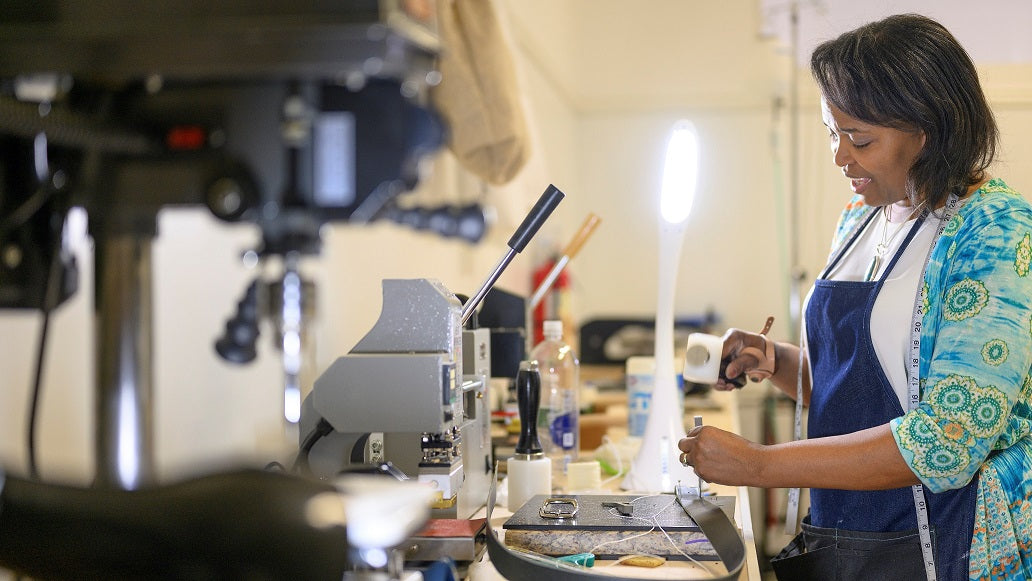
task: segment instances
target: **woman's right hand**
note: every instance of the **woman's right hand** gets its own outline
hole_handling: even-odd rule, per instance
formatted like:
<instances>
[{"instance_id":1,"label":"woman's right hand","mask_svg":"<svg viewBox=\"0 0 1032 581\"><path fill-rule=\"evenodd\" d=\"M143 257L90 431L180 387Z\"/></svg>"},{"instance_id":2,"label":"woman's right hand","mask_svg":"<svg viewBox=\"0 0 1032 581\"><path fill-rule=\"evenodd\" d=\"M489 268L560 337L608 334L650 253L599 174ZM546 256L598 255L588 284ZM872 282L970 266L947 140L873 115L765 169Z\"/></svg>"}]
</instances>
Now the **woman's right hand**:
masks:
<instances>
[{"instance_id":1,"label":"woman's right hand","mask_svg":"<svg viewBox=\"0 0 1032 581\"><path fill-rule=\"evenodd\" d=\"M775 373L775 363L773 359L773 342L764 335L733 328L725 333L722 353L721 372L714 386L716 390L729 391L744 386L744 378L748 377L754 381L760 381ZM768 359L767 353L772 354Z\"/></svg>"}]
</instances>

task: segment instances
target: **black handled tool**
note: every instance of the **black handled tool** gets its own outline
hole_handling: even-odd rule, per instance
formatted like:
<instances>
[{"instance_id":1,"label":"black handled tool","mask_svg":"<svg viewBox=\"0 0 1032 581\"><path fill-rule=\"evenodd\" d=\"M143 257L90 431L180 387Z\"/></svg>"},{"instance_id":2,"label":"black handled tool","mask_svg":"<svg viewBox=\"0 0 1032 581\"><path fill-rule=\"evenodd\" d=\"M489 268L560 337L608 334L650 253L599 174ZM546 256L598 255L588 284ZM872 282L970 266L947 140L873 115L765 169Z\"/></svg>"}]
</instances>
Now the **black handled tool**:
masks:
<instances>
[{"instance_id":1,"label":"black handled tool","mask_svg":"<svg viewBox=\"0 0 1032 581\"><path fill-rule=\"evenodd\" d=\"M540 374L537 363L533 361L523 361L520 366L516 379L517 402L520 420L520 436L514 452L519 455L531 455L543 453L537 430L537 419L540 402Z\"/></svg>"}]
</instances>

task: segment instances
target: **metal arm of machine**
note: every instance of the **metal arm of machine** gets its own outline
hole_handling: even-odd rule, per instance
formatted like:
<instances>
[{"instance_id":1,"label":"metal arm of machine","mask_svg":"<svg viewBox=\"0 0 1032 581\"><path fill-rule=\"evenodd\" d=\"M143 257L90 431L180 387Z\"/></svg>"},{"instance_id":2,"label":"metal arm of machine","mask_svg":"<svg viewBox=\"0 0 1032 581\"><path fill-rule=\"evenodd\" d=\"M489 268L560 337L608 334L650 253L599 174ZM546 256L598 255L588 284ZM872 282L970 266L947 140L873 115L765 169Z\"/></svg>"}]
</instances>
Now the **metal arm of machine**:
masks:
<instances>
[{"instance_id":1,"label":"metal arm of machine","mask_svg":"<svg viewBox=\"0 0 1032 581\"><path fill-rule=\"evenodd\" d=\"M509 249L478 290L463 307L461 321L464 325L470 318L475 310L516 254L522 251L565 196L560 190L553 185L549 185L508 242Z\"/></svg>"}]
</instances>

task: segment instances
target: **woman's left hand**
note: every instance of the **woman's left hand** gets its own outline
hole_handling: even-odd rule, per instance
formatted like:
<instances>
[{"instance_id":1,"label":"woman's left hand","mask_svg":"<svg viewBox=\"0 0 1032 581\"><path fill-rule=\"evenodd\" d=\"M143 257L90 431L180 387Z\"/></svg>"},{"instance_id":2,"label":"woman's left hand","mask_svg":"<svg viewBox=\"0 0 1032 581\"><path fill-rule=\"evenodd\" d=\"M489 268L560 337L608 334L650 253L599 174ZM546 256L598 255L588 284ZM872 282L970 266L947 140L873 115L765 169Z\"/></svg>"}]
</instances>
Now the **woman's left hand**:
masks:
<instances>
[{"instance_id":1,"label":"woman's left hand","mask_svg":"<svg viewBox=\"0 0 1032 581\"><path fill-rule=\"evenodd\" d=\"M763 457L763 447L747 440L733 433L710 426L701 426L693 428L677 445L682 452L680 456L683 463L694 468L695 472L705 481L726 485L756 485L762 479L760 475Z\"/></svg>"}]
</instances>

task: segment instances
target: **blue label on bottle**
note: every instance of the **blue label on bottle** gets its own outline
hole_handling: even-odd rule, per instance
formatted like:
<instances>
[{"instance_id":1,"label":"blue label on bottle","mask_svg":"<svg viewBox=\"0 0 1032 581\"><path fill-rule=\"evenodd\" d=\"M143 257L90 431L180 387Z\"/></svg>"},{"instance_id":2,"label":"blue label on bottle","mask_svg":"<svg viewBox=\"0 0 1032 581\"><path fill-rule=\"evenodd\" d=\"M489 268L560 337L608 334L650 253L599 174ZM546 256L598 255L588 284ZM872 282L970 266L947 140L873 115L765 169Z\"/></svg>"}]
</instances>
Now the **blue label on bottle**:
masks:
<instances>
[{"instance_id":1,"label":"blue label on bottle","mask_svg":"<svg viewBox=\"0 0 1032 581\"><path fill-rule=\"evenodd\" d=\"M630 394L628 403L629 411L629 435L635 437L642 437L644 433L649 411L649 405L651 398L651 393L639 391Z\"/></svg>"},{"instance_id":2,"label":"blue label on bottle","mask_svg":"<svg viewBox=\"0 0 1032 581\"><path fill-rule=\"evenodd\" d=\"M554 418L550 427L550 434L552 442L557 446L565 450L573 449L576 444L576 432L577 430L576 419L573 414L563 414Z\"/></svg>"},{"instance_id":3,"label":"blue label on bottle","mask_svg":"<svg viewBox=\"0 0 1032 581\"><path fill-rule=\"evenodd\" d=\"M628 376L627 384L628 396L628 435L634 437L643 437L644 435L649 414L654 378L650 375ZM684 382L682 374L677 374L676 379L679 404L683 409L684 399Z\"/></svg>"}]
</instances>

